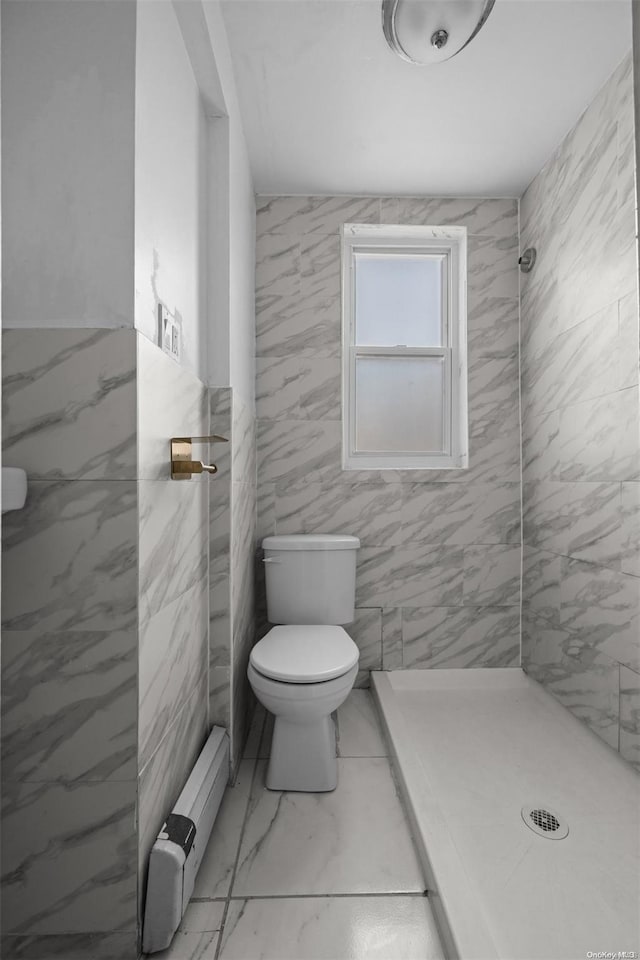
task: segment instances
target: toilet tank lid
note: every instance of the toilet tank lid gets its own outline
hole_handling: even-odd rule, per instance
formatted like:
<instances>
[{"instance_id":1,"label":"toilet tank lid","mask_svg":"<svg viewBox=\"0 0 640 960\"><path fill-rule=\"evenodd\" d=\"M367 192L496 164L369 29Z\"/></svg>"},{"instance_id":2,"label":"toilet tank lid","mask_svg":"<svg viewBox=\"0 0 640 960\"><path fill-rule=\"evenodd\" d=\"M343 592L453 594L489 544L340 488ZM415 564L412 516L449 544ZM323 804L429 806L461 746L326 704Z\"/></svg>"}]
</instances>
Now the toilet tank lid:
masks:
<instances>
[{"instance_id":1,"label":"toilet tank lid","mask_svg":"<svg viewBox=\"0 0 640 960\"><path fill-rule=\"evenodd\" d=\"M360 548L360 540L356 537L345 535L313 534L298 534L296 535L270 536L262 540L262 547L266 550L284 551L331 550L354 550Z\"/></svg>"}]
</instances>

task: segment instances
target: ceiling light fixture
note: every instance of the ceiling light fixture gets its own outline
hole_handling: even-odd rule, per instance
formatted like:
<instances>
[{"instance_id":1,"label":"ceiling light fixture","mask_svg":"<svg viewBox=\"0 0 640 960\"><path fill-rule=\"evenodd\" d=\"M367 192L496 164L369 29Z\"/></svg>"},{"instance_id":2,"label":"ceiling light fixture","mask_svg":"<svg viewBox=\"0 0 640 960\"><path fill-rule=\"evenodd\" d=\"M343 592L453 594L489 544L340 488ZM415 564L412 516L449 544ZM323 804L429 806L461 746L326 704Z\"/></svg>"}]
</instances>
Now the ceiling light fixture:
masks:
<instances>
[{"instance_id":1,"label":"ceiling light fixture","mask_svg":"<svg viewBox=\"0 0 640 960\"><path fill-rule=\"evenodd\" d=\"M451 59L472 41L486 21L496 0L382 0L382 22L384 35L391 49L403 59L414 64L426 65Z\"/></svg>"}]
</instances>

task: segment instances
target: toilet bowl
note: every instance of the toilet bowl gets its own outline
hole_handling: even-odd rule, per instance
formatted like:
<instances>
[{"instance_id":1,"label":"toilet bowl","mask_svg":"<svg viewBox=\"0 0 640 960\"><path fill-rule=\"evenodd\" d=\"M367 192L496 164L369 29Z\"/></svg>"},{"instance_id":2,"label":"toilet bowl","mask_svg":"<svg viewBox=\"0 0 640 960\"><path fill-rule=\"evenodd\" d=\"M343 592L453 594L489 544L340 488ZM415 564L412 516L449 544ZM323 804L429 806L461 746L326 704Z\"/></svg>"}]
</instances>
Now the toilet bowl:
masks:
<instances>
[{"instance_id":1,"label":"toilet bowl","mask_svg":"<svg viewBox=\"0 0 640 960\"><path fill-rule=\"evenodd\" d=\"M359 649L340 624L353 621L355 590L355 554L360 542L354 537L296 535L288 537L269 537L263 543L267 564L267 595L269 619L277 624L252 649L247 675L256 697L275 718L266 786L274 790L321 792L335 790L338 774L334 725L332 714L345 700L353 686L358 672Z\"/></svg>"}]
</instances>

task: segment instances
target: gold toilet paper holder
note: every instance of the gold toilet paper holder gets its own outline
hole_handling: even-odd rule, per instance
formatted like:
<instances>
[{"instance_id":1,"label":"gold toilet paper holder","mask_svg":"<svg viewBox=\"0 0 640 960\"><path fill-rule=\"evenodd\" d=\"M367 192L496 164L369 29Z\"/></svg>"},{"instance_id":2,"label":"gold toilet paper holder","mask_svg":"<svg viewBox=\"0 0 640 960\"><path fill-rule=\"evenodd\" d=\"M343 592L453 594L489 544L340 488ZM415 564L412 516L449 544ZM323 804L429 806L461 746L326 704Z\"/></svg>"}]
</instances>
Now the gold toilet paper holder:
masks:
<instances>
[{"instance_id":1,"label":"gold toilet paper holder","mask_svg":"<svg viewBox=\"0 0 640 960\"><path fill-rule=\"evenodd\" d=\"M198 437L172 437L170 442L171 470L171 478L175 480L191 479L193 474L200 474L204 472L214 475L218 472L218 467L214 464L207 465L200 461L193 461L192 456L192 443L205 443L228 442L227 438L216 435Z\"/></svg>"}]
</instances>

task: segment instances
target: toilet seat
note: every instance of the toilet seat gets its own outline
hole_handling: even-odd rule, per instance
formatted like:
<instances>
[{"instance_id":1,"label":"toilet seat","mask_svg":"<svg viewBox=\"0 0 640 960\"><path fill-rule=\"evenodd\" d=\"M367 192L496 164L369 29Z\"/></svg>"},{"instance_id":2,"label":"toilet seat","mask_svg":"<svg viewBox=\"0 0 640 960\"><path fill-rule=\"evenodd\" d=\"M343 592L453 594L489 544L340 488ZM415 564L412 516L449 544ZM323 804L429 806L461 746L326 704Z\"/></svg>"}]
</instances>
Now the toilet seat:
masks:
<instances>
[{"instance_id":1,"label":"toilet seat","mask_svg":"<svg viewBox=\"0 0 640 960\"><path fill-rule=\"evenodd\" d=\"M334 679L347 673L358 663L359 649L342 627L334 625L280 625L272 628L267 635L254 646L250 656L250 663L257 672L270 679L288 683L317 683Z\"/></svg>"}]
</instances>

